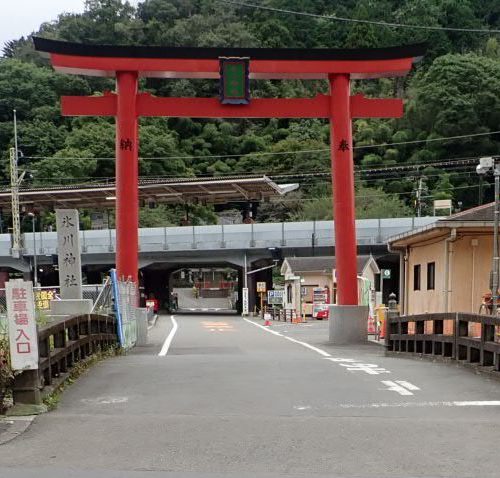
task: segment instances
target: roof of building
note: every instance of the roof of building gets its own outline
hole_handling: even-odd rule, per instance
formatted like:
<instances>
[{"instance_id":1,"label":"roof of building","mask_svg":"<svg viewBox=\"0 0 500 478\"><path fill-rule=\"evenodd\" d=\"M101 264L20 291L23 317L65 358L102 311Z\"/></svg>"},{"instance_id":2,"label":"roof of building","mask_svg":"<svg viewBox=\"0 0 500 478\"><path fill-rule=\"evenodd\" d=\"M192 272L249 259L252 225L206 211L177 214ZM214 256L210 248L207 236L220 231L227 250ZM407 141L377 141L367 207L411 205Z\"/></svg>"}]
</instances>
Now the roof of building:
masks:
<instances>
[{"instance_id":1,"label":"roof of building","mask_svg":"<svg viewBox=\"0 0 500 478\"><path fill-rule=\"evenodd\" d=\"M400 234L388 238L388 243L392 246L397 247L429 239L447 235L450 229L459 228L464 228L478 232L491 230L493 225L494 215L494 203L489 203L462 211L443 218L436 218L435 222L426 226L419 228Z\"/></svg>"},{"instance_id":2,"label":"roof of building","mask_svg":"<svg viewBox=\"0 0 500 478\"><path fill-rule=\"evenodd\" d=\"M458 221L494 221L494 202L493 202L455 213L444 219L440 220L441 222Z\"/></svg>"},{"instance_id":3,"label":"roof of building","mask_svg":"<svg viewBox=\"0 0 500 478\"><path fill-rule=\"evenodd\" d=\"M316 256L314 257L287 257L285 259L293 273L302 272L329 272L336 267L336 256ZM369 255L357 256L357 270L358 274L361 274L369 262L374 260L373 256Z\"/></svg>"},{"instance_id":4,"label":"roof of building","mask_svg":"<svg viewBox=\"0 0 500 478\"><path fill-rule=\"evenodd\" d=\"M198 203L202 204L223 203L238 201L254 200L258 201L273 197L278 197L298 188L298 184L289 184L279 185L267 176L230 176L232 177L156 179L140 179L139 184L139 198L145 203ZM116 187L114 182L81 184L20 189L19 194L19 201L21 206L39 208L61 206L75 208L110 208L115 206ZM11 204L11 193L10 188L0 189L0 208L9 208Z\"/></svg>"}]
</instances>

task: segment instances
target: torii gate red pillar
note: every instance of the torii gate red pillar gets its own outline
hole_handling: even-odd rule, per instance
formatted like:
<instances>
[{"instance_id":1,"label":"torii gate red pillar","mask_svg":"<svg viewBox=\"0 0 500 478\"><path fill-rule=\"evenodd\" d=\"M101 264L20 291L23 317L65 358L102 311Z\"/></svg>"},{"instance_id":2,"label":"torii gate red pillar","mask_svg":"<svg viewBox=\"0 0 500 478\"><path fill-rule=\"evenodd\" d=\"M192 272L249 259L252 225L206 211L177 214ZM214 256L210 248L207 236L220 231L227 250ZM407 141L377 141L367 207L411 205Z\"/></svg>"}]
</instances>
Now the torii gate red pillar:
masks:
<instances>
[{"instance_id":1,"label":"torii gate red pillar","mask_svg":"<svg viewBox=\"0 0 500 478\"><path fill-rule=\"evenodd\" d=\"M138 204L139 200L138 193L138 117L136 109L137 102L138 80L137 72L118 71L116 75L117 88L116 144L116 265L118 277L130 278L133 282L137 282L138 276Z\"/></svg>"},{"instance_id":2,"label":"torii gate red pillar","mask_svg":"<svg viewBox=\"0 0 500 478\"><path fill-rule=\"evenodd\" d=\"M331 132L330 138L331 152L332 176L334 218L335 230L335 250L342 252L336 256L337 303L343 305L358 305L357 266L357 246L355 224L354 169L353 158L352 121L350 102L350 76L346 74L329 75L331 114L330 120Z\"/></svg>"}]
</instances>

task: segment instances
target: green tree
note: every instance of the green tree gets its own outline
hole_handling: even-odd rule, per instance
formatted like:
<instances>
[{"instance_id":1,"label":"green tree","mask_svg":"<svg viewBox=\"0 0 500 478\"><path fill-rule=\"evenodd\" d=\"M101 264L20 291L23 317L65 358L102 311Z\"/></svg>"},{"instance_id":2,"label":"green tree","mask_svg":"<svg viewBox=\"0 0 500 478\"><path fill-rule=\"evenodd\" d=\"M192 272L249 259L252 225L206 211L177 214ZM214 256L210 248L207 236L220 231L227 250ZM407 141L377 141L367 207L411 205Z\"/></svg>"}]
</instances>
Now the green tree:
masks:
<instances>
[{"instance_id":1,"label":"green tree","mask_svg":"<svg viewBox=\"0 0 500 478\"><path fill-rule=\"evenodd\" d=\"M87 181L94 173L97 166L97 161L92 158L92 153L89 151L71 148L65 148L60 150L51 157L44 159L33 164L35 185L66 184L72 180Z\"/></svg>"},{"instance_id":2,"label":"green tree","mask_svg":"<svg viewBox=\"0 0 500 478\"><path fill-rule=\"evenodd\" d=\"M371 188L362 186L358 186L356 192L356 217L360 219L386 218L395 217L407 217L412 215L412 210L397 196L389 194L378 188ZM297 220L329 220L333 218L333 213L332 200L331 196L323 196L304 201L302 208L293 218Z\"/></svg>"}]
</instances>

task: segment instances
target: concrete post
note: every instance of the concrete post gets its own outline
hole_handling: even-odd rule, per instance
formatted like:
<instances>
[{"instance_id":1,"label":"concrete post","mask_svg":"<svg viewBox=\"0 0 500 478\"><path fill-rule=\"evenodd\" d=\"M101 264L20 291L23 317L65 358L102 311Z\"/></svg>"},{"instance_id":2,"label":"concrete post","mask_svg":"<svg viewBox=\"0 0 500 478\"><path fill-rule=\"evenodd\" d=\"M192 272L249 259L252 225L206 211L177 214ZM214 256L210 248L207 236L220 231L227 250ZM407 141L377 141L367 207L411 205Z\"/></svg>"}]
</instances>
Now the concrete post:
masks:
<instances>
[{"instance_id":1,"label":"concrete post","mask_svg":"<svg viewBox=\"0 0 500 478\"><path fill-rule=\"evenodd\" d=\"M389 351L390 340L391 324L391 320L395 317L399 316L398 305L396 298L396 294L392 293L389 296L388 304L388 308L386 312L386 317L384 322L385 330L385 349Z\"/></svg>"}]
</instances>

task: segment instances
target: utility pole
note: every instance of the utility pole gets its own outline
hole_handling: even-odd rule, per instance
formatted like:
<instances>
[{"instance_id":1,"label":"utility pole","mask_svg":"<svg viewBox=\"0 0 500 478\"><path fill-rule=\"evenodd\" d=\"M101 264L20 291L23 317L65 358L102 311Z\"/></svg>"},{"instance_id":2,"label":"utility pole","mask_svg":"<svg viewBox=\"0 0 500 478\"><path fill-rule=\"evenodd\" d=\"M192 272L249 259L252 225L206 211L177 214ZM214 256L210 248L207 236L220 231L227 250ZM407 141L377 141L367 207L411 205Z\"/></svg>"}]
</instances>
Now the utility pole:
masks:
<instances>
[{"instance_id":1,"label":"utility pole","mask_svg":"<svg viewBox=\"0 0 500 478\"><path fill-rule=\"evenodd\" d=\"M422 196L423 188L423 179L422 175L419 179L418 183L418 187L416 193L417 217L421 217Z\"/></svg>"},{"instance_id":2,"label":"utility pole","mask_svg":"<svg viewBox=\"0 0 500 478\"><path fill-rule=\"evenodd\" d=\"M499 205L500 183L500 162L495 160L494 170L495 192L494 226L494 236L493 259L493 273L492 296L493 303L492 306L492 313L495 318L497 315L498 290L499 286L499 270L500 260L499 255L498 236L499 220L500 212Z\"/></svg>"},{"instance_id":3,"label":"utility pole","mask_svg":"<svg viewBox=\"0 0 500 478\"><path fill-rule=\"evenodd\" d=\"M16 110L13 110L14 118L14 133L15 147L10 149L10 169L11 191L12 224L13 228L13 240L11 252L12 257L16 258L20 258L21 246L20 217L19 206L19 188L18 165L18 156L19 158L17 135L17 123Z\"/></svg>"},{"instance_id":4,"label":"utility pole","mask_svg":"<svg viewBox=\"0 0 500 478\"><path fill-rule=\"evenodd\" d=\"M496 318L498 309L499 287L500 261L498 239L499 241L500 205L500 157L486 157L480 158L480 162L475 171L481 176L493 171L495 183L494 218L493 256L492 262L491 281L492 315Z\"/></svg>"}]
</instances>

